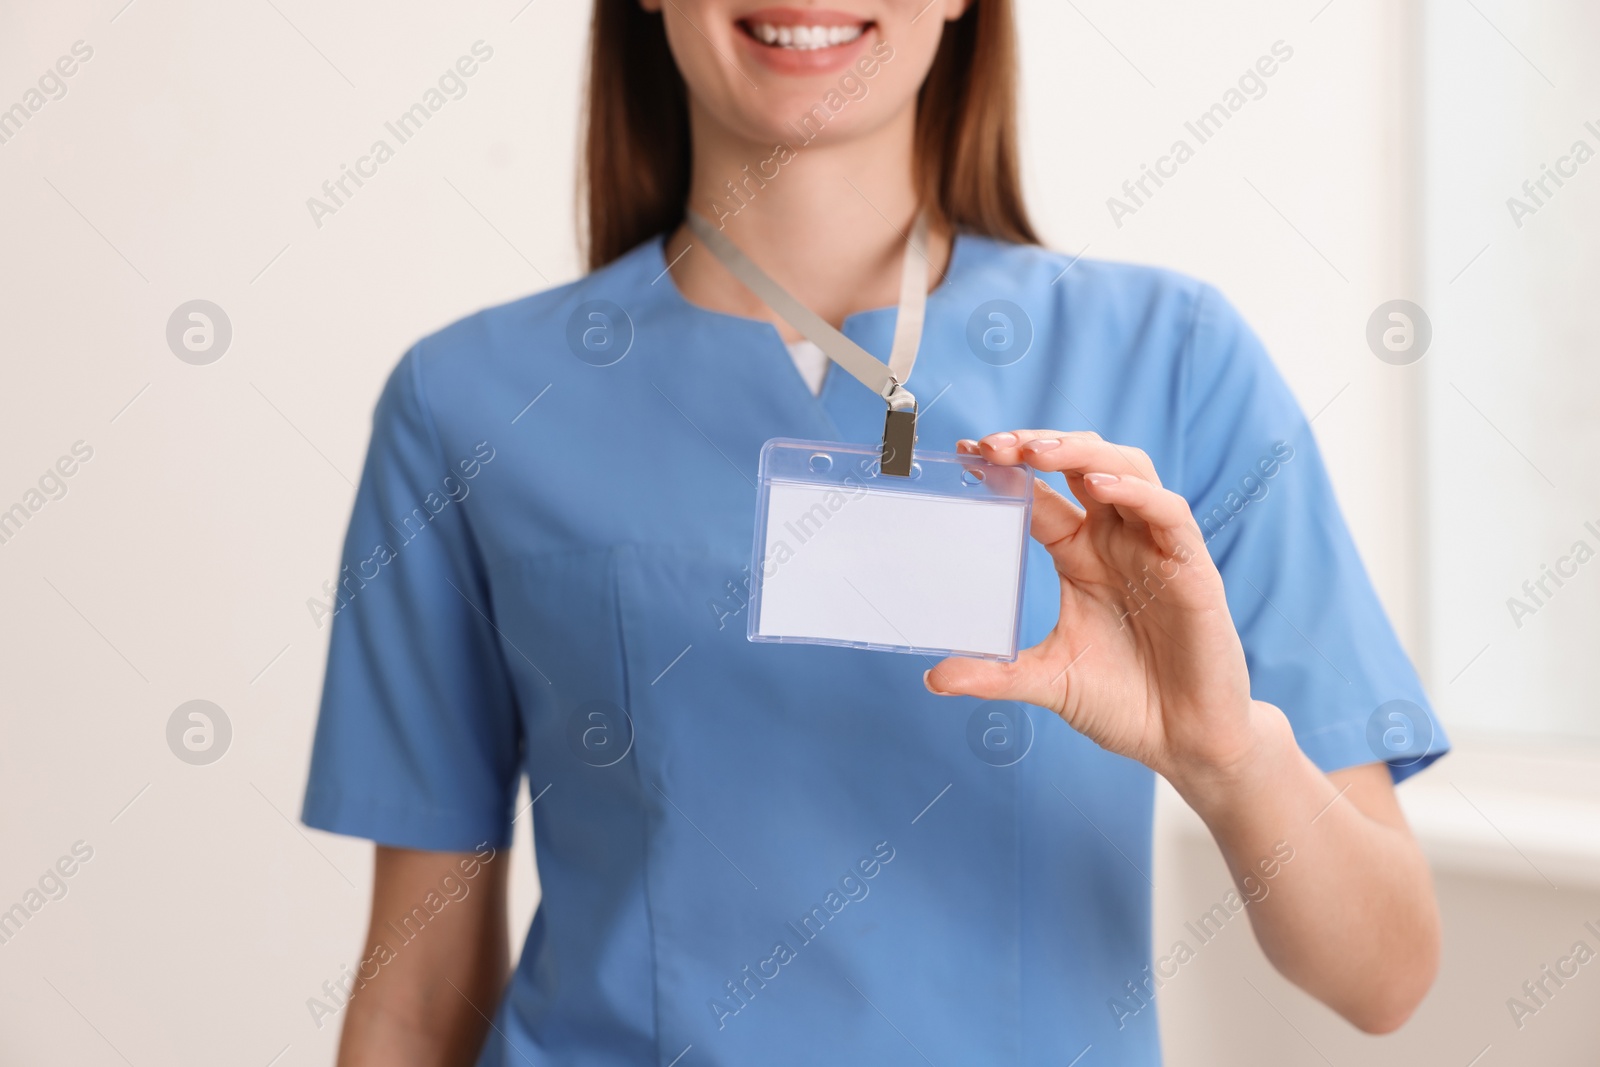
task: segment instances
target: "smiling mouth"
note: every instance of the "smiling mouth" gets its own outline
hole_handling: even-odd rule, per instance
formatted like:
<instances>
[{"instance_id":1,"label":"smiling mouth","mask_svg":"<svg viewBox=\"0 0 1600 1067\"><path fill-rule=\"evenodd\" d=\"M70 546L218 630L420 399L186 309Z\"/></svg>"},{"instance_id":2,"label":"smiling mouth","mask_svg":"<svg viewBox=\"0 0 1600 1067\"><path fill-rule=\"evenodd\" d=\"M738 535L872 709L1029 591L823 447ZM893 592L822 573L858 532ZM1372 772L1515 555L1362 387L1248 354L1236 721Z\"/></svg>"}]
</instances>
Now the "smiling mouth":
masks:
<instances>
[{"instance_id":1,"label":"smiling mouth","mask_svg":"<svg viewBox=\"0 0 1600 1067\"><path fill-rule=\"evenodd\" d=\"M842 25L820 25L782 24L760 20L742 20L737 24L749 38L764 46L787 51L815 51L847 45L857 40L875 24L871 21Z\"/></svg>"}]
</instances>

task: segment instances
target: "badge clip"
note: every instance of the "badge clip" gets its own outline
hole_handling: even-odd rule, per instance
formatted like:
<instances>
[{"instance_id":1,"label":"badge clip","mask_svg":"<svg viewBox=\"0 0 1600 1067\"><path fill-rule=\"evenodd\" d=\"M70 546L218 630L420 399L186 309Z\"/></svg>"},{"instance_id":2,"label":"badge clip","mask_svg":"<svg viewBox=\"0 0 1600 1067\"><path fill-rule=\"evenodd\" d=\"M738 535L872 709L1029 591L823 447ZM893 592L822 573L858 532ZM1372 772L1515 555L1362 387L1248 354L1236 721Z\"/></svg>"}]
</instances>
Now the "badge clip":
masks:
<instances>
[{"instance_id":1,"label":"badge clip","mask_svg":"<svg viewBox=\"0 0 1600 1067\"><path fill-rule=\"evenodd\" d=\"M912 471L918 406L915 396L891 377L889 390L885 398L888 405L880 457L881 474L899 477L909 477Z\"/></svg>"},{"instance_id":2,"label":"badge clip","mask_svg":"<svg viewBox=\"0 0 1600 1067\"><path fill-rule=\"evenodd\" d=\"M928 236L928 213L919 213L902 262L900 294L889 361L880 360L797 300L749 259L723 232L698 213L690 211L686 220L688 227L729 272L840 367L881 396L888 406L878 468L885 475L907 478L913 473L918 407L915 396L901 384L910 378L924 326L928 265L924 251Z\"/></svg>"}]
</instances>

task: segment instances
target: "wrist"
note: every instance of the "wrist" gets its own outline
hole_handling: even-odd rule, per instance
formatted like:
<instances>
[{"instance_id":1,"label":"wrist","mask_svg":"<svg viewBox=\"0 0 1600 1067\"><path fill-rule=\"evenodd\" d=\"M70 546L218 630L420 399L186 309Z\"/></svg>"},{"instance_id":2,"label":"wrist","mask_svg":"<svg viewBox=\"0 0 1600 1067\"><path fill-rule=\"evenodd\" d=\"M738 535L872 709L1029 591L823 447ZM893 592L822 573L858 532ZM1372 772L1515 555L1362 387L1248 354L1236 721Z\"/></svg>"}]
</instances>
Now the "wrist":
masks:
<instances>
[{"instance_id":1,"label":"wrist","mask_svg":"<svg viewBox=\"0 0 1600 1067\"><path fill-rule=\"evenodd\" d=\"M1274 782L1279 781L1292 760L1300 755L1288 718L1275 705L1252 700L1248 709L1244 741L1224 757L1176 761L1162 772L1184 800L1209 824L1226 819L1228 814L1241 806L1270 802Z\"/></svg>"}]
</instances>

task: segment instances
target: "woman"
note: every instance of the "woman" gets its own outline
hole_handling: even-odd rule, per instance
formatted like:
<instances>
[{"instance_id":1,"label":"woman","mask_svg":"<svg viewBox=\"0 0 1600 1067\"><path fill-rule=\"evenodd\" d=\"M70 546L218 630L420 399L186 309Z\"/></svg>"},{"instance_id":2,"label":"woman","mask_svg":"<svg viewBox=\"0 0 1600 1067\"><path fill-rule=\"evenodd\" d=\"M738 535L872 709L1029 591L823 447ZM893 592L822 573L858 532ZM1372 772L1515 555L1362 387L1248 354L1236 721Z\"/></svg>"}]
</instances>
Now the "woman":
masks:
<instances>
[{"instance_id":1,"label":"woman","mask_svg":"<svg viewBox=\"0 0 1600 1067\"><path fill-rule=\"evenodd\" d=\"M401 362L383 394L350 530L305 814L307 824L378 841L371 930L346 1013L340 1064L1035 1063L1159 1063L1153 989L1188 957L1151 939L1149 874L1154 775L1164 775L1206 821L1239 883L1218 915L1243 911L1281 972L1365 1031L1399 1027L1432 983L1439 922L1426 865L1398 810L1392 785L1446 748L1346 532L1308 426L1255 337L1213 289L1162 271L1069 259L1037 247L1021 200L1014 154L1012 12L1004 0L831 0L833 7L758 8L745 0L597 0L591 59L585 186L591 273L574 284L475 315L419 343ZM802 303L881 358L889 350L903 257L926 255L932 282L915 374L921 445L1038 470L1020 658L1014 663L748 642L744 636L757 452L770 437L877 442L885 401L826 363L688 232L686 209L702 215ZM504 849L515 817L532 817L543 900L508 987ZM1391 752L1367 738L1401 706L1417 734ZM926 249L906 249L920 210L930 223ZM511 809L523 772L535 799L525 815Z\"/></svg>"}]
</instances>

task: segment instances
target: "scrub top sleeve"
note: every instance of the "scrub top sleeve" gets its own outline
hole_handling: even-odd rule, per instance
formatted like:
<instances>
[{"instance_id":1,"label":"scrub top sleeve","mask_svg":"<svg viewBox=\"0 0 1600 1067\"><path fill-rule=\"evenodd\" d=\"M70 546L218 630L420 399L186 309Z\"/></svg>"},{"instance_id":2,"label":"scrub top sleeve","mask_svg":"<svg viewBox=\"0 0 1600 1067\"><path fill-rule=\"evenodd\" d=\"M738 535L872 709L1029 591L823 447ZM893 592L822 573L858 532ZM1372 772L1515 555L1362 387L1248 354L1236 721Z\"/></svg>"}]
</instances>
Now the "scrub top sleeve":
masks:
<instances>
[{"instance_id":1,"label":"scrub top sleeve","mask_svg":"<svg viewBox=\"0 0 1600 1067\"><path fill-rule=\"evenodd\" d=\"M1258 338L1221 295L1205 287L1198 296L1181 372L1184 439L1179 490L1187 499L1224 580L1229 606L1246 654L1254 698L1277 705L1289 718L1300 746L1323 771L1386 761L1396 782L1420 770L1450 747L1369 579L1338 506L1329 477L1307 421Z\"/></svg>"},{"instance_id":2,"label":"scrub top sleeve","mask_svg":"<svg viewBox=\"0 0 1600 1067\"><path fill-rule=\"evenodd\" d=\"M471 479L481 467L460 456L454 468L444 456L423 395L419 350L411 350L392 373L375 410L372 436L343 551L325 682L302 818L307 825L396 847L465 852L483 844L502 847L509 841L510 813L519 779L521 732L515 699L496 633L484 566L470 527Z\"/></svg>"}]
</instances>

